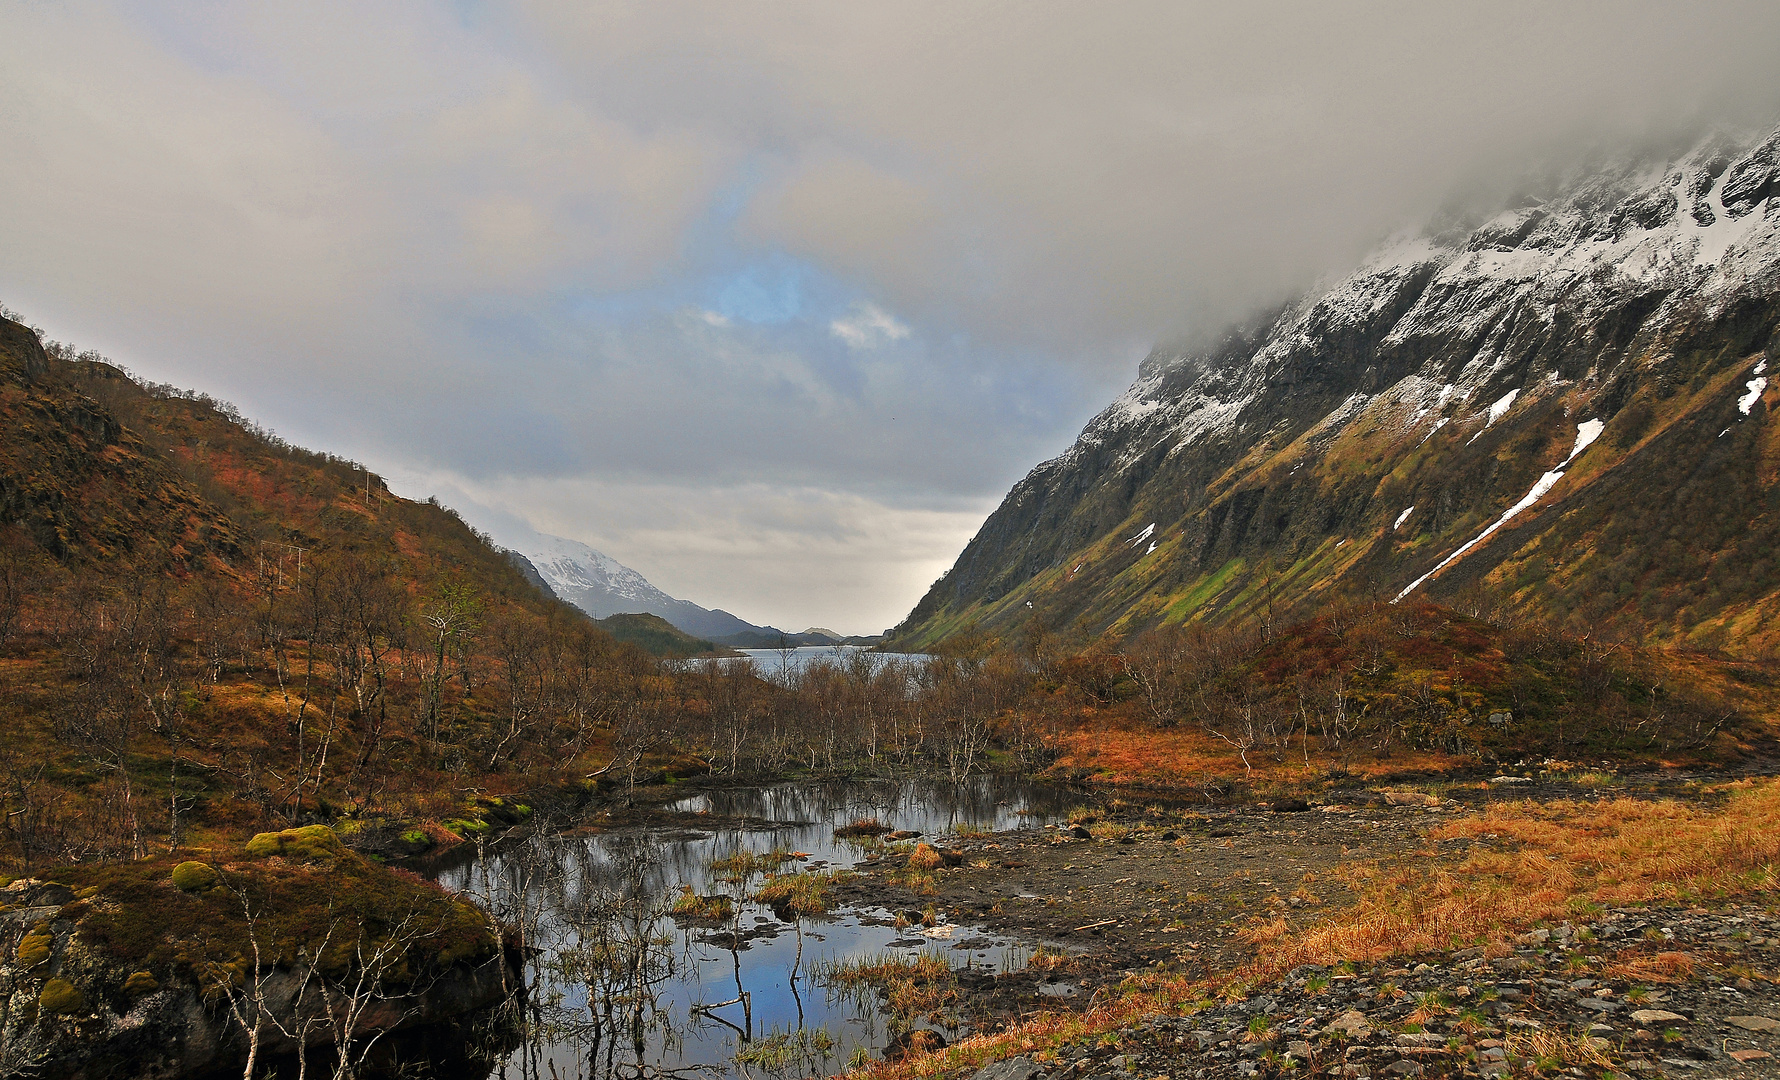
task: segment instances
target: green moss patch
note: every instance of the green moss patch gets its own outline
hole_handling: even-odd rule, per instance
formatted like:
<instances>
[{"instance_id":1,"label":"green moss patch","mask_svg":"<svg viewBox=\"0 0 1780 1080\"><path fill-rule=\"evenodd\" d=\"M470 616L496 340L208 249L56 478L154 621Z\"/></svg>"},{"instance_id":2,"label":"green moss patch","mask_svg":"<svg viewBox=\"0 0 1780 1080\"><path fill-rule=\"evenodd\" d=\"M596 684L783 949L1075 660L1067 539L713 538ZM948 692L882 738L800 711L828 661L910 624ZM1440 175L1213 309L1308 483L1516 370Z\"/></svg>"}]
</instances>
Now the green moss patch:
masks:
<instances>
[{"instance_id":1,"label":"green moss patch","mask_svg":"<svg viewBox=\"0 0 1780 1080\"><path fill-rule=\"evenodd\" d=\"M169 878L174 886L184 892L190 893L207 889L219 882L219 875L214 868L204 863L195 861L186 861L175 866Z\"/></svg>"},{"instance_id":2,"label":"green moss patch","mask_svg":"<svg viewBox=\"0 0 1780 1080\"><path fill-rule=\"evenodd\" d=\"M17 955L20 964L28 971L48 961L52 955L53 936L46 927L40 927L25 935L18 946Z\"/></svg>"},{"instance_id":3,"label":"green moss patch","mask_svg":"<svg viewBox=\"0 0 1780 1080\"><path fill-rule=\"evenodd\" d=\"M151 972L139 971L131 974L126 980L123 988L126 995L133 999L157 992L160 988L160 983Z\"/></svg>"},{"instance_id":4,"label":"green moss patch","mask_svg":"<svg viewBox=\"0 0 1780 1080\"><path fill-rule=\"evenodd\" d=\"M197 980L207 991L246 977L257 945L261 965L290 967L311 960L328 977L346 976L382 952L375 972L386 986L404 985L461 962L478 963L493 957L500 946L495 927L484 913L416 875L378 866L343 847L324 826L257 835L242 854L216 853L207 868L217 875L216 885L190 892L178 888L171 858L154 858L126 864L72 867L63 872L67 880L100 890L77 919L76 932L83 944L123 969L166 980L167 972Z\"/></svg>"},{"instance_id":5,"label":"green moss patch","mask_svg":"<svg viewBox=\"0 0 1780 1080\"><path fill-rule=\"evenodd\" d=\"M331 862L345 854L346 849L332 829L324 825L313 825L276 832L259 833L245 846L246 854L258 858L276 857L312 862Z\"/></svg>"},{"instance_id":6,"label":"green moss patch","mask_svg":"<svg viewBox=\"0 0 1780 1080\"><path fill-rule=\"evenodd\" d=\"M69 981L59 978L53 978L46 983L38 998L38 1005L45 1012L61 1015L73 1014L86 1012L88 1007L84 994Z\"/></svg>"}]
</instances>

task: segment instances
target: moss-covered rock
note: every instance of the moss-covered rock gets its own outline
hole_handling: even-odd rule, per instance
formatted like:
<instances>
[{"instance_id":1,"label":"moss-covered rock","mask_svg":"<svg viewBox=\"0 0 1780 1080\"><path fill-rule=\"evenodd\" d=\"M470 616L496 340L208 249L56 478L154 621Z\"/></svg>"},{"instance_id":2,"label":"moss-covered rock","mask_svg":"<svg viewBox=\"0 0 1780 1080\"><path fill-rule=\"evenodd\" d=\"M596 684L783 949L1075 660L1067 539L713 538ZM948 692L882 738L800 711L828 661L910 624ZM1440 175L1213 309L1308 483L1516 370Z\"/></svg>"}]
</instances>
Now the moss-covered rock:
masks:
<instances>
[{"instance_id":1,"label":"moss-covered rock","mask_svg":"<svg viewBox=\"0 0 1780 1080\"><path fill-rule=\"evenodd\" d=\"M398 852L403 855L416 855L427 851L436 846L436 841L426 830L419 828L413 828L405 831L400 834L395 845Z\"/></svg>"},{"instance_id":2,"label":"moss-covered rock","mask_svg":"<svg viewBox=\"0 0 1780 1080\"><path fill-rule=\"evenodd\" d=\"M221 883L187 892L176 884L178 861L166 857L58 870L71 887L35 882L1 892L18 909L22 898L65 901L26 933L26 958L48 960L31 973L8 948L0 966L0 1046L9 1060L29 1061L46 1079L97 1076L179 1077L240 1072L245 1038L224 1000L258 982L281 1021L296 1028L292 989L301 978L318 977L340 988L372 984L387 1006L367 1015L372 1031L455 1023L467 1013L494 1005L520 981L487 914L427 881L375 865L311 829L257 837L256 852L213 850L204 861ZM261 1053L288 1054L293 1047L268 1028Z\"/></svg>"},{"instance_id":3,"label":"moss-covered rock","mask_svg":"<svg viewBox=\"0 0 1780 1080\"><path fill-rule=\"evenodd\" d=\"M245 847L246 854L257 858L280 857L295 861L328 862L339 858L347 851L332 829L324 825L312 825L275 832L260 833L253 837Z\"/></svg>"},{"instance_id":4,"label":"moss-covered rock","mask_svg":"<svg viewBox=\"0 0 1780 1080\"><path fill-rule=\"evenodd\" d=\"M183 892L190 893L202 891L216 884L220 878L217 872L211 865L196 861L185 861L173 867L170 878L174 886Z\"/></svg>"},{"instance_id":5,"label":"moss-covered rock","mask_svg":"<svg viewBox=\"0 0 1780 1080\"><path fill-rule=\"evenodd\" d=\"M48 923L42 923L23 936L17 949L17 958L22 968L28 971L41 965L51 958L54 939Z\"/></svg>"},{"instance_id":6,"label":"moss-covered rock","mask_svg":"<svg viewBox=\"0 0 1780 1080\"><path fill-rule=\"evenodd\" d=\"M443 823L446 829L464 839L470 839L476 836L487 834L493 827L490 822L481 820L454 819Z\"/></svg>"},{"instance_id":7,"label":"moss-covered rock","mask_svg":"<svg viewBox=\"0 0 1780 1080\"><path fill-rule=\"evenodd\" d=\"M65 1015L83 1013L89 1009L86 997L76 986L64 979L52 977L45 985L38 997L38 1006L45 1012L58 1015Z\"/></svg>"}]
</instances>

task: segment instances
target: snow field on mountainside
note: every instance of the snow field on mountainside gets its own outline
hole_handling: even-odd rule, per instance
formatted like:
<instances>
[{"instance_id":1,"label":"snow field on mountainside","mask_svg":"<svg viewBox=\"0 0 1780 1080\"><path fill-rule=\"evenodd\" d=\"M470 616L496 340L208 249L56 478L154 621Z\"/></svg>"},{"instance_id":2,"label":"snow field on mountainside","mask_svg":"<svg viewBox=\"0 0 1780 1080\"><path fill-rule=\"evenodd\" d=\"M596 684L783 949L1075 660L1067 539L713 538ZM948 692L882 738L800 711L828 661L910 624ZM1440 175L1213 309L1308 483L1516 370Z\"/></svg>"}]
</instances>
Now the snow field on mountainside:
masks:
<instances>
[{"instance_id":1,"label":"snow field on mountainside","mask_svg":"<svg viewBox=\"0 0 1780 1080\"><path fill-rule=\"evenodd\" d=\"M1502 514L1497 520L1472 539L1450 554L1433 568L1406 587L1392 602L1400 601L1448 565L1456 561L1522 512L1535 504L1565 476L1563 469L1597 439L1604 428L1604 423L1597 418L1579 424L1573 448L1570 454L1558 468L1545 473L1537 480L1528 494ZM1399 525L1408 512L1398 519Z\"/></svg>"}]
</instances>

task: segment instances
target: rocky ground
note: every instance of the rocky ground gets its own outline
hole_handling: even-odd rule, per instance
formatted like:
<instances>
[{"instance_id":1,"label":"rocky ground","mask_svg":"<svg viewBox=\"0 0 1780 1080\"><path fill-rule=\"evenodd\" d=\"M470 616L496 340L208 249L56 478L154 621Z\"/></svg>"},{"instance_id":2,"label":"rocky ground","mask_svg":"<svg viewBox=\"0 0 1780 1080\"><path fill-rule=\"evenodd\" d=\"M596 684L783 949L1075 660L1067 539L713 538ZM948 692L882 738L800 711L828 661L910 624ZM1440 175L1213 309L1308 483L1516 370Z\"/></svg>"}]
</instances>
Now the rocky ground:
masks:
<instances>
[{"instance_id":1,"label":"rocky ground","mask_svg":"<svg viewBox=\"0 0 1780 1080\"><path fill-rule=\"evenodd\" d=\"M1542 1074L1714 1077L1780 1075L1780 917L1766 907L1611 909L1590 922L1534 931L1503 957L1472 950L1361 969L1304 968L1245 999L1166 1018L1062 1050L1053 1060L1004 1062L985 1070L980 1080L1048 1080L1331 1075L1352 1078L1451 1075L1491 1077L1538 1068ZM966 978L979 1015L1086 1001L1137 971L1158 968L1198 977L1230 970L1250 954L1236 932L1255 915L1283 914L1302 926L1350 898L1338 881L1340 864L1366 858L1382 862L1462 855L1474 841L1431 842L1429 828L1494 797L1605 797L1615 794L1504 783L1435 797L1411 792L1361 792L1314 807L1300 803L1216 809L1124 808L1081 818L1075 824L964 838L926 838L956 866L910 882L905 843L861 864L862 874L839 889L843 903L872 904L957 925L962 948L970 945L969 927L1039 938L1069 957L1055 968Z\"/></svg>"},{"instance_id":2,"label":"rocky ground","mask_svg":"<svg viewBox=\"0 0 1780 1080\"><path fill-rule=\"evenodd\" d=\"M1012 1059L979 1070L975 1080L1044 1080L1327 1075L1354 1078L1446 1075L1498 1077L1534 1066L1579 1077L1612 1074L1709 1078L1780 1075L1780 989L1774 982L1780 955L1780 918L1768 908L1745 906L1713 911L1695 908L1618 909L1607 912L1596 922L1528 933L1510 955L1489 959L1476 949L1423 958L1413 966L1348 970L1307 967L1241 1001L1217 1005L1185 1016L1160 1018L1081 1045L1063 1047L1051 1060ZM1693 969L1664 972L1664 954L1690 956Z\"/></svg>"}]
</instances>

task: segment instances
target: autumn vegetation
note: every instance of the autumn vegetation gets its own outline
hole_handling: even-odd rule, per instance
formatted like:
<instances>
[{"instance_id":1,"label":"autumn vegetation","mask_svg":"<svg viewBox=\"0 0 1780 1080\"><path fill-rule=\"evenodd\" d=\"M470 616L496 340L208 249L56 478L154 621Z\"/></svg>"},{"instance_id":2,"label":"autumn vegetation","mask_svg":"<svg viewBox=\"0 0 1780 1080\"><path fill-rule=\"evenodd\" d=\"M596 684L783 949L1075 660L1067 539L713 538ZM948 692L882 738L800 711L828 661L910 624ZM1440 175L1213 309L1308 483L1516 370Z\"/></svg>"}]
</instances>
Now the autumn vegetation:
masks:
<instances>
[{"instance_id":1,"label":"autumn vegetation","mask_svg":"<svg viewBox=\"0 0 1780 1080\"><path fill-rule=\"evenodd\" d=\"M1527 756L1658 762L1731 758L1767 736L1773 672L1758 663L1663 652L1419 604L1354 604L1294 625L1165 626L1126 640L1084 639L1032 622L1009 639L963 629L927 658L845 655L795 671L763 670L740 658L662 662L529 584L509 556L443 506L397 498L360 465L293 447L211 398L133 379L113 365L5 321L0 347L0 721L9 736L0 747L0 857L16 869L173 853L194 842L320 822L407 854L522 822L541 793L573 801L670 777L1022 770L1099 783L1213 787L1328 782L1422 769L1464 769Z\"/></svg>"},{"instance_id":2,"label":"autumn vegetation","mask_svg":"<svg viewBox=\"0 0 1780 1080\"><path fill-rule=\"evenodd\" d=\"M135 379L112 364L0 318L0 878L42 873L106 899L83 925L121 960L153 977L194 934L241 940L243 919L339 915L375 936L378 912L439 906L431 885L390 874L348 848L390 858L493 837L550 807L565 814L675 780L1017 771L1090 785L1163 789L1197 798L1239 799L1435 775L1462 782L1520 762L1609 762L1618 769L1729 762L1772 748L1777 668L1763 661L1647 648L1636 640L1514 617L1477 596L1454 610L1416 601L1353 600L1296 621L1174 622L1122 638L1032 621L1000 635L962 626L924 657L847 653L791 671L733 658L665 659L648 651L694 651L652 623L624 624L627 642L529 582L517 561L442 505L399 498L359 464L292 446L215 399ZM1446 826L1447 835L1507 838L1456 861L1346 869L1355 907L1312 925L1266 916L1247 929L1253 962L1208 983L1145 976L1085 1010L1050 1012L877 1072L924 1075L1097 1030L1260 982L1300 964L1372 960L1473 943L1491 949L1530 925L1610 904L1719 898L1772 889L1780 785L1732 787L1717 809L1628 800L1540 806L1504 803ZM680 916L725 921L743 896L806 915L827 909L829 876L776 874L788 852L717 870L737 896L681 896ZM926 1016L956 994L942 973L877 961L825 973L832 986L885 992L899 1014ZM489 948L489 929L462 905L442 907L414 964L450 965L459 950ZM901 871L910 889L929 887L939 856L920 844ZM1653 980L1681 961L1630 953L1621 960ZM268 924L268 943L296 950L303 936ZM124 916L134 903L165 913L153 926ZM351 964L317 952L316 971L343 973ZM331 949L364 951L362 938L328 937ZM862 818L849 831L871 837L889 826ZM222 988L236 976L220 969L196 974Z\"/></svg>"}]
</instances>

